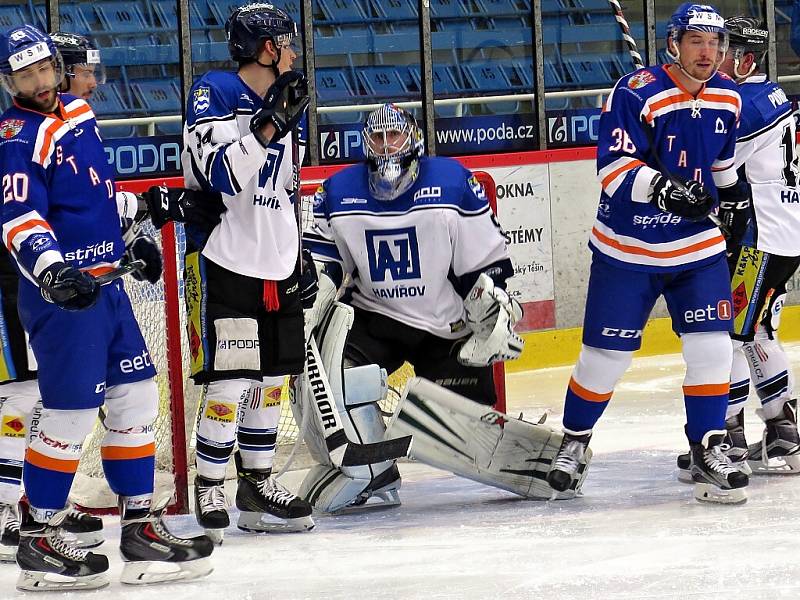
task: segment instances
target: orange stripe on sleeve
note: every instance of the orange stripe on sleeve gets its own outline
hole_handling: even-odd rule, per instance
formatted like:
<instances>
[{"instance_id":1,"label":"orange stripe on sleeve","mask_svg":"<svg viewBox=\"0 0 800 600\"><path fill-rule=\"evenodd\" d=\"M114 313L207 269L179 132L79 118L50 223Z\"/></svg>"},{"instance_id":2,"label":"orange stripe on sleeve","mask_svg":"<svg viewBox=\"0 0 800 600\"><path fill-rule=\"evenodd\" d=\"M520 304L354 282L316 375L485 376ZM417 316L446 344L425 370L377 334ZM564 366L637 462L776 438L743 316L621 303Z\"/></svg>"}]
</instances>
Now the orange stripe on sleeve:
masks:
<instances>
[{"instance_id":1,"label":"orange stripe on sleeve","mask_svg":"<svg viewBox=\"0 0 800 600\"><path fill-rule=\"evenodd\" d=\"M602 182L603 189L605 188L617 177L621 174L637 167L646 164L639 160L633 159L632 158L631 162L624 165L615 170L604 178Z\"/></svg>"},{"instance_id":2,"label":"orange stripe on sleeve","mask_svg":"<svg viewBox=\"0 0 800 600\"><path fill-rule=\"evenodd\" d=\"M38 162L42 165L49 154L52 143L52 139L55 133L65 122L57 118L53 123L46 128L41 149Z\"/></svg>"},{"instance_id":3,"label":"orange stripe on sleeve","mask_svg":"<svg viewBox=\"0 0 800 600\"><path fill-rule=\"evenodd\" d=\"M614 392L604 393L602 394L590 391L579 384L571 376L569 384L569 388L571 391L582 399L591 402L607 402L611 397Z\"/></svg>"},{"instance_id":4,"label":"orange stripe on sleeve","mask_svg":"<svg viewBox=\"0 0 800 600\"><path fill-rule=\"evenodd\" d=\"M36 219L27 221L11 229L6 239L6 247L11 251L13 250L12 245L13 239L21 232L40 226L49 231L52 232L52 228L46 221L39 219Z\"/></svg>"},{"instance_id":5,"label":"orange stripe on sleeve","mask_svg":"<svg viewBox=\"0 0 800 600\"><path fill-rule=\"evenodd\" d=\"M729 393L730 382L715 384L687 385L683 385L683 391L685 395L696 396L712 396L725 395Z\"/></svg>"},{"instance_id":6,"label":"orange stripe on sleeve","mask_svg":"<svg viewBox=\"0 0 800 600\"><path fill-rule=\"evenodd\" d=\"M120 460L144 458L155 455L155 443L152 442L142 446L133 447L115 446L105 446L101 447L101 458L104 460Z\"/></svg>"},{"instance_id":7,"label":"orange stripe on sleeve","mask_svg":"<svg viewBox=\"0 0 800 600\"><path fill-rule=\"evenodd\" d=\"M65 460L52 458L40 453L28 447L25 454L25 461L40 468L65 473L75 473L78 468L79 460Z\"/></svg>"}]
</instances>

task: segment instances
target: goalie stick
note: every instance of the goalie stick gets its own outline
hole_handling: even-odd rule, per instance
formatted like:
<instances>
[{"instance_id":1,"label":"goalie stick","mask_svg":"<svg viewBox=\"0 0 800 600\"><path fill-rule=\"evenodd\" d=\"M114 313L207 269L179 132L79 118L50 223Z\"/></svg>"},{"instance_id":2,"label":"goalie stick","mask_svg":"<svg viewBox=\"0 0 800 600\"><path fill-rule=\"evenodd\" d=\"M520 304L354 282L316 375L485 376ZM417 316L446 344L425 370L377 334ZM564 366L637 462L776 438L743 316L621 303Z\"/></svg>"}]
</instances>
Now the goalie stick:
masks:
<instances>
[{"instance_id":1,"label":"goalie stick","mask_svg":"<svg viewBox=\"0 0 800 600\"><path fill-rule=\"evenodd\" d=\"M635 39L632 34L622 8L618 0L607 0L616 20L629 53L636 69L641 69L645 66ZM651 152L659 171L669 179L673 186L689 197L693 197L684 183L675 177L663 162L657 152ZM730 238L731 233L727 226L714 214L709 214L708 218L718 227L726 239ZM641 120L643 130L650 147L654 149L654 141L652 129L643 116Z\"/></svg>"}]
</instances>

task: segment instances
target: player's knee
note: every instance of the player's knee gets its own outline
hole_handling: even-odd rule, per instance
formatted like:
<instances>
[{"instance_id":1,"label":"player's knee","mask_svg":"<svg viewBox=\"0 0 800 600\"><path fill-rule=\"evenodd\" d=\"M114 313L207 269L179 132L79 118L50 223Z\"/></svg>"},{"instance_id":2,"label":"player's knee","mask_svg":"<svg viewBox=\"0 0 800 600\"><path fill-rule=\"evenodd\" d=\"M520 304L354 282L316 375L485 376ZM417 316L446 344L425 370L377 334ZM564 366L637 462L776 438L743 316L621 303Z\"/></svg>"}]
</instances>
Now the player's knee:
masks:
<instances>
[{"instance_id":1,"label":"player's knee","mask_svg":"<svg viewBox=\"0 0 800 600\"><path fill-rule=\"evenodd\" d=\"M33 410L40 398L37 381L13 382L0 386L0 414L4 416L13 415L26 418Z\"/></svg>"},{"instance_id":2,"label":"player's knee","mask_svg":"<svg viewBox=\"0 0 800 600\"><path fill-rule=\"evenodd\" d=\"M43 408L41 414L38 425L38 431L29 444L29 449L36 453L54 458L66 460L77 460L81 455L85 438L92 431L98 415L98 408L70 410L63 410Z\"/></svg>"},{"instance_id":3,"label":"player's knee","mask_svg":"<svg viewBox=\"0 0 800 600\"><path fill-rule=\"evenodd\" d=\"M129 428L134 425L151 425L156 419L159 409L159 395L157 385L153 379L118 385L108 388L106 395L107 414L104 420L104 424L107 429L122 430Z\"/></svg>"},{"instance_id":4,"label":"player's knee","mask_svg":"<svg viewBox=\"0 0 800 600\"><path fill-rule=\"evenodd\" d=\"M712 332L690 333L681 335L683 357L687 366L685 385L695 385L707 383L718 383L729 382L733 355L733 347L728 332Z\"/></svg>"},{"instance_id":5,"label":"player's knee","mask_svg":"<svg viewBox=\"0 0 800 600\"><path fill-rule=\"evenodd\" d=\"M596 392L604 392L612 391L619 380L631 364L633 352L629 351L610 350L589 346L584 344L573 373L573 379L579 384Z\"/></svg>"},{"instance_id":6,"label":"player's knee","mask_svg":"<svg viewBox=\"0 0 800 600\"><path fill-rule=\"evenodd\" d=\"M210 439L220 441L234 438L239 408L247 398L252 381L244 379L232 379L212 382L206 386L198 417L198 434Z\"/></svg>"}]
</instances>

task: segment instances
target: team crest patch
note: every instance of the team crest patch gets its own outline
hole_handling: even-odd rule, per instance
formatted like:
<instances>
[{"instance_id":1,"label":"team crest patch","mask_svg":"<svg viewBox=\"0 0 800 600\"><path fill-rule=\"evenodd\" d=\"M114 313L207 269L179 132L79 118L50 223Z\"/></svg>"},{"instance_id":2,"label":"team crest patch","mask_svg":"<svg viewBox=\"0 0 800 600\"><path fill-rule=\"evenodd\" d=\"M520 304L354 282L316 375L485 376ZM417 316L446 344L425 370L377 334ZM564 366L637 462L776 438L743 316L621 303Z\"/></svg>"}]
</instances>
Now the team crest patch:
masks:
<instances>
[{"instance_id":1,"label":"team crest patch","mask_svg":"<svg viewBox=\"0 0 800 600\"><path fill-rule=\"evenodd\" d=\"M24 125L24 120L18 119L7 119L0 123L0 139L10 139L16 136L22 129Z\"/></svg>"},{"instance_id":2,"label":"team crest patch","mask_svg":"<svg viewBox=\"0 0 800 600\"><path fill-rule=\"evenodd\" d=\"M193 91L193 107L195 114L202 114L210 107L210 88L206 86L202 86Z\"/></svg>"},{"instance_id":3,"label":"team crest patch","mask_svg":"<svg viewBox=\"0 0 800 600\"><path fill-rule=\"evenodd\" d=\"M22 418L17 416L5 416L2 420L2 424L1 435L5 437L14 437L19 438L24 437L26 432L24 422Z\"/></svg>"},{"instance_id":4,"label":"team crest patch","mask_svg":"<svg viewBox=\"0 0 800 600\"><path fill-rule=\"evenodd\" d=\"M222 422L233 422L236 412L236 406L232 404L220 402L212 402L206 407L205 416L211 420Z\"/></svg>"},{"instance_id":5,"label":"team crest patch","mask_svg":"<svg viewBox=\"0 0 800 600\"><path fill-rule=\"evenodd\" d=\"M628 84L629 89L639 89L655 81L656 79L654 75L648 71L644 70L639 72L635 74L629 79Z\"/></svg>"}]
</instances>

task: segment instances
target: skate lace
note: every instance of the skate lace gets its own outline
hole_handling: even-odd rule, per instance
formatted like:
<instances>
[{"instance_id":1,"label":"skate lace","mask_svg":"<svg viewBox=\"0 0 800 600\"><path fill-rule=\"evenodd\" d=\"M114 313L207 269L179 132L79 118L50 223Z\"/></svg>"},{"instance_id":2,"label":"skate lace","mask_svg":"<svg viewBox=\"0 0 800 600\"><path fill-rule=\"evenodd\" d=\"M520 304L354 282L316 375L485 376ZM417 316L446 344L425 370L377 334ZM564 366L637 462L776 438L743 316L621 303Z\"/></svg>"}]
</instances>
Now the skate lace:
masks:
<instances>
[{"instance_id":1,"label":"skate lace","mask_svg":"<svg viewBox=\"0 0 800 600\"><path fill-rule=\"evenodd\" d=\"M228 505L227 497L226 497L223 486L219 485L213 485L211 486L200 486L198 492L199 501L203 512L209 512L217 510L226 510Z\"/></svg>"},{"instance_id":2,"label":"skate lace","mask_svg":"<svg viewBox=\"0 0 800 600\"><path fill-rule=\"evenodd\" d=\"M267 477L256 485L259 491L263 496L280 505L287 506L297 497L287 490L280 484L271 477Z\"/></svg>"},{"instance_id":3,"label":"skate lace","mask_svg":"<svg viewBox=\"0 0 800 600\"><path fill-rule=\"evenodd\" d=\"M726 444L720 444L709 449L704 452L704 459L706 464L709 469L724 476L738 471L732 464L730 458L725 454L730 449L730 445Z\"/></svg>"},{"instance_id":4,"label":"skate lace","mask_svg":"<svg viewBox=\"0 0 800 600\"><path fill-rule=\"evenodd\" d=\"M570 473L577 470L584 451L584 445L579 441L573 440L568 442L558 454L553 464L553 469Z\"/></svg>"},{"instance_id":5,"label":"skate lace","mask_svg":"<svg viewBox=\"0 0 800 600\"><path fill-rule=\"evenodd\" d=\"M49 541L50 547L58 553L71 560L81 562L85 561L88 551L79 549L74 546L59 535L58 528L50 528L47 534Z\"/></svg>"},{"instance_id":6,"label":"skate lace","mask_svg":"<svg viewBox=\"0 0 800 600\"><path fill-rule=\"evenodd\" d=\"M154 530L163 540L176 545L190 546L193 540L189 540L175 536L167 529L160 515L153 515L152 521L152 526Z\"/></svg>"}]
</instances>

